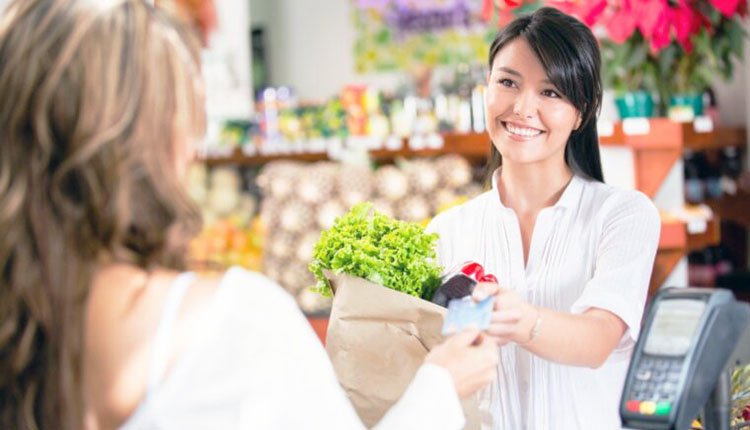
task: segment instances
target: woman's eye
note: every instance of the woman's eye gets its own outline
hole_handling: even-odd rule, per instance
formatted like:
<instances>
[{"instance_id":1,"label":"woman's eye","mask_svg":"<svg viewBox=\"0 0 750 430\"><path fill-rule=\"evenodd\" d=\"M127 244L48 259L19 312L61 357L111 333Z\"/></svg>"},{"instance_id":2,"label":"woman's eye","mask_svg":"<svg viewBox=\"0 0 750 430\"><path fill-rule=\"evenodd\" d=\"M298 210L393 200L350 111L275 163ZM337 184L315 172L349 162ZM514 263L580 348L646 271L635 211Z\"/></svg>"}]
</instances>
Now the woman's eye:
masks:
<instances>
[{"instance_id":1,"label":"woman's eye","mask_svg":"<svg viewBox=\"0 0 750 430\"><path fill-rule=\"evenodd\" d=\"M513 87L515 86L515 82L511 80L506 78L502 78L497 82L506 87Z\"/></svg>"},{"instance_id":2,"label":"woman's eye","mask_svg":"<svg viewBox=\"0 0 750 430\"><path fill-rule=\"evenodd\" d=\"M561 98L561 96L556 91L552 90L545 90L541 93L544 95L550 97L557 98Z\"/></svg>"}]
</instances>

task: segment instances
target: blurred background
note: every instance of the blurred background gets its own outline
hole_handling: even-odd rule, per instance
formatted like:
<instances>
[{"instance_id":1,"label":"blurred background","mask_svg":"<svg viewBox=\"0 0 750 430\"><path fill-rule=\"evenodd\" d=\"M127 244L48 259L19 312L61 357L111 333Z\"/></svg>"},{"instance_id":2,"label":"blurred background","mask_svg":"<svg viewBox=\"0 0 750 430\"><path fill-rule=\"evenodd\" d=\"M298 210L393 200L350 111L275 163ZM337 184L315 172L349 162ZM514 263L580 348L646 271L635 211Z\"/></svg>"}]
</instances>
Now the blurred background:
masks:
<instances>
[{"instance_id":1,"label":"blurred background","mask_svg":"<svg viewBox=\"0 0 750 430\"><path fill-rule=\"evenodd\" d=\"M601 44L606 92L599 123L600 142L606 182L649 194L662 213L662 233L650 291L665 286L726 286L747 300L750 209L750 175L748 171L748 134L750 87L747 0L595 0L589 1L449 0L155 0L156 6L172 11L198 27L204 42L203 63L210 126L189 176L190 193L202 207L206 226L191 248L191 264L195 270L212 272L236 264L265 273L286 288L310 317L325 316L331 303L309 290L315 281L307 268L321 230L359 201L372 200L378 209L395 218L426 224L435 214L485 191L484 176L490 143L485 131L483 101L488 47L498 29L515 16L543 6L553 6L578 17L593 29Z\"/></svg>"}]
</instances>

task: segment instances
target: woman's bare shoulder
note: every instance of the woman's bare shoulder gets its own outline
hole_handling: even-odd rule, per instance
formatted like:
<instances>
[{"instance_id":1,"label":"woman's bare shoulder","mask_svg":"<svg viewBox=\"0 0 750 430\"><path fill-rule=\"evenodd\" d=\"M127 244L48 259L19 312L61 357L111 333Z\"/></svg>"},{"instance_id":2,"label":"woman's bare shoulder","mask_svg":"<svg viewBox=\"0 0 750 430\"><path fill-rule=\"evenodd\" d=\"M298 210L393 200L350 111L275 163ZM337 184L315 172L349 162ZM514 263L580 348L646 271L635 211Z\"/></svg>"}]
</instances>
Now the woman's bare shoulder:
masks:
<instances>
[{"instance_id":1,"label":"woman's bare shoulder","mask_svg":"<svg viewBox=\"0 0 750 430\"><path fill-rule=\"evenodd\" d=\"M154 336L160 321L168 292L179 273L164 269L158 269L147 272L134 266L124 265L111 265L97 272L92 281L87 307L85 327L84 373L86 378L85 388L90 411L95 414L104 427L118 426L135 410L145 394ZM182 354L189 344L191 333L195 332L208 311L210 303L220 281L219 277L198 277L189 287L180 306L169 344L169 368Z\"/></svg>"}]
</instances>

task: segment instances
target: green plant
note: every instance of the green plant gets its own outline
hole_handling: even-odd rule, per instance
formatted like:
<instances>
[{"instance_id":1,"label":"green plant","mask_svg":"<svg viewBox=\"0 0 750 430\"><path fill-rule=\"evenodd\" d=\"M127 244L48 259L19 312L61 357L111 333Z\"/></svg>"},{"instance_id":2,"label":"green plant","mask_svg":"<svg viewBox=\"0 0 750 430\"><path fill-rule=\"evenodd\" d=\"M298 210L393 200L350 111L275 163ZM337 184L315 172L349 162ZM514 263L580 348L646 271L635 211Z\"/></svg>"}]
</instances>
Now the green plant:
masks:
<instances>
[{"instance_id":1,"label":"green plant","mask_svg":"<svg viewBox=\"0 0 750 430\"><path fill-rule=\"evenodd\" d=\"M323 231L315 247L313 260L309 267L317 280L315 290L325 296L331 295L330 285L323 271L327 270L337 274L346 273L398 291L418 297L429 298L440 283L439 278L442 269L435 261L434 245L438 237L436 234L428 234L417 224L395 220L379 212L373 210L373 203L366 202L355 206L346 214L336 219L333 228Z\"/></svg>"},{"instance_id":2,"label":"green plant","mask_svg":"<svg viewBox=\"0 0 750 430\"><path fill-rule=\"evenodd\" d=\"M648 42L642 37L641 32L637 31L621 45L609 40L601 40L601 46L602 60L604 64L602 72L602 79L605 87L613 89L619 95L629 92L633 92L641 90L650 93L655 93L658 87L659 75L659 69L656 59L649 50Z\"/></svg>"},{"instance_id":3,"label":"green plant","mask_svg":"<svg viewBox=\"0 0 750 430\"><path fill-rule=\"evenodd\" d=\"M738 19L731 19L724 16L714 9L707 14L711 26L702 27L692 38L692 49L688 50L676 42L671 43L659 52L658 58L660 82L660 91L661 95L674 94L700 94L713 84L718 77L727 80L733 76L734 68L734 61L742 61L743 38L747 35Z\"/></svg>"}]
</instances>

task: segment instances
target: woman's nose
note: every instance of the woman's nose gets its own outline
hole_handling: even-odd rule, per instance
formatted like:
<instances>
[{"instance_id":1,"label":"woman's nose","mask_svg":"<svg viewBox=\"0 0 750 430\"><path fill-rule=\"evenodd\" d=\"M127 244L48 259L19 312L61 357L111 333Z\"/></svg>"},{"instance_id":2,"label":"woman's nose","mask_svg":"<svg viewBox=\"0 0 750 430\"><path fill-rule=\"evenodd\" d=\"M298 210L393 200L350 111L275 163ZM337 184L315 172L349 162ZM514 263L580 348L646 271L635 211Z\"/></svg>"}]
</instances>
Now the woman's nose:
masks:
<instances>
[{"instance_id":1,"label":"woman's nose","mask_svg":"<svg viewBox=\"0 0 750 430\"><path fill-rule=\"evenodd\" d=\"M537 104L536 97L529 92L521 92L516 98L514 102L513 109L513 113L517 116L521 118L533 118L536 112L537 108Z\"/></svg>"}]
</instances>

